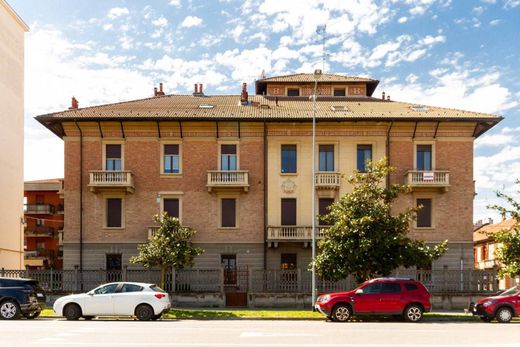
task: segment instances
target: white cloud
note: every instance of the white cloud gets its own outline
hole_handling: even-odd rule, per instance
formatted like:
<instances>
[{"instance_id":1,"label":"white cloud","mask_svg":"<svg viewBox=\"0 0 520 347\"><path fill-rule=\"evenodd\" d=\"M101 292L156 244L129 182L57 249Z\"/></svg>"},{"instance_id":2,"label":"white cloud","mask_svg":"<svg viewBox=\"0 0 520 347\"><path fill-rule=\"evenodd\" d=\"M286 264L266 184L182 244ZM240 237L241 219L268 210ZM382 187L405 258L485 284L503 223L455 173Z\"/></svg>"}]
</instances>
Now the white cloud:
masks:
<instances>
[{"instance_id":1,"label":"white cloud","mask_svg":"<svg viewBox=\"0 0 520 347\"><path fill-rule=\"evenodd\" d=\"M240 24L230 31L230 34L232 37L236 42L240 42L240 37L244 31L245 29L246 28L242 25Z\"/></svg>"},{"instance_id":2,"label":"white cloud","mask_svg":"<svg viewBox=\"0 0 520 347\"><path fill-rule=\"evenodd\" d=\"M167 25L168 24L168 20L164 17L162 16L152 21L152 24L155 26L163 27Z\"/></svg>"},{"instance_id":3,"label":"white cloud","mask_svg":"<svg viewBox=\"0 0 520 347\"><path fill-rule=\"evenodd\" d=\"M436 37L430 36L428 35L419 41L419 44L428 46L432 45L436 43L442 43L446 41L446 37L442 35L434 36Z\"/></svg>"},{"instance_id":4,"label":"white cloud","mask_svg":"<svg viewBox=\"0 0 520 347\"><path fill-rule=\"evenodd\" d=\"M202 19L198 17L194 16L187 16L183 21L181 24L181 27L186 27L186 28L199 26L202 22Z\"/></svg>"},{"instance_id":5,"label":"white cloud","mask_svg":"<svg viewBox=\"0 0 520 347\"><path fill-rule=\"evenodd\" d=\"M500 19L496 19L492 20L488 23L492 26L496 26L502 22L502 20Z\"/></svg>"},{"instance_id":6,"label":"white cloud","mask_svg":"<svg viewBox=\"0 0 520 347\"><path fill-rule=\"evenodd\" d=\"M408 20L409 19L405 16L402 16L404 17L400 17L398 20L398 23L402 24L407 22Z\"/></svg>"},{"instance_id":7,"label":"white cloud","mask_svg":"<svg viewBox=\"0 0 520 347\"><path fill-rule=\"evenodd\" d=\"M112 29L113 25L110 23L106 24L105 24L102 26L103 30L108 30Z\"/></svg>"},{"instance_id":8,"label":"white cloud","mask_svg":"<svg viewBox=\"0 0 520 347\"><path fill-rule=\"evenodd\" d=\"M170 0L169 3L169 5L176 7L181 7L181 0Z\"/></svg>"},{"instance_id":9,"label":"white cloud","mask_svg":"<svg viewBox=\"0 0 520 347\"><path fill-rule=\"evenodd\" d=\"M129 14L129 12L128 8L124 7L116 7L111 9L110 9L107 15L110 19L115 19L119 17L124 16Z\"/></svg>"},{"instance_id":10,"label":"white cloud","mask_svg":"<svg viewBox=\"0 0 520 347\"><path fill-rule=\"evenodd\" d=\"M507 9L516 8L514 7L520 6L520 0L506 0L504 6Z\"/></svg>"},{"instance_id":11,"label":"white cloud","mask_svg":"<svg viewBox=\"0 0 520 347\"><path fill-rule=\"evenodd\" d=\"M512 143L514 141L514 137L510 135L502 134L485 134L476 140L475 143L476 148L487 147L501 147L508 144Z\"/></svg>"}]
</instances>

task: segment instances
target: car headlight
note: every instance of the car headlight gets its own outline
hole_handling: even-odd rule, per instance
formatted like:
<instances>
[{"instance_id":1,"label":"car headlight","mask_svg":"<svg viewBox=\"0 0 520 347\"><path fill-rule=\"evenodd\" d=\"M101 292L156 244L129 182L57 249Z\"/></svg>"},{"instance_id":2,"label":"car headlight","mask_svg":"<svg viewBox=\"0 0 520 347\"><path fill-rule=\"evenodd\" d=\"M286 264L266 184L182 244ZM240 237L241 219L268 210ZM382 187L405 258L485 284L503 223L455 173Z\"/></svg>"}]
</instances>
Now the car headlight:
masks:
<instances>
[{"instance_id":1,"label":"car headlight","mask_svg":"<svg viewBox=\"0 0 520 347\"><path fill-rule=\"evenodd\" d=\"M487 301L483 303L482 304L483 307L486 307L494 303L494 300L491 300Z\"/></svg>"},{"instance_id":2,"label":"car headlight","mask_svg":"<svg viewBox=\"0 0 520 347\"><path fill-rule=\"evenodd\" d=\"M327 294L327 295L320 296L318 299L318 302L326 302L330 300L330 295Z\"/></svg>"}]
</instances>

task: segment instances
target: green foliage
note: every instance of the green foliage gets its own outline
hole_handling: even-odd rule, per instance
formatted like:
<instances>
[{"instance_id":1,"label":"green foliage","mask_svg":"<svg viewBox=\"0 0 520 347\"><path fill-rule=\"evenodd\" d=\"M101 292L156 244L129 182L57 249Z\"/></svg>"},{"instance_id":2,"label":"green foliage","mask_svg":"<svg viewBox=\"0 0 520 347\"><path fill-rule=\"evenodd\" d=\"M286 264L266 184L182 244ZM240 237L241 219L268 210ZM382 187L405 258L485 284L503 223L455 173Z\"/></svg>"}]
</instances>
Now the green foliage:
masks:
<instances>
[{"instance_id":1,"label":"green foliage","mask_svg":"<svg viewBox=\"0 0 520 347\"><path fill-rule=\"evenodd\" d=\"M499 276L503 278L508 276L512 277L520 275L520 202L515 201L513 197L502 192L497 192L497 197L504 199L510 207L505 207L498 205L492 205L487 207L496 210L505 218L510 217L517 221L511 230L502 230L493 234L488 234L496 243L500 243L502 247L498 247L495 252L496 259L502 264L501 268L499 270ZM517 179L515 184L520 185L520 179Z\"/></svg>"},{"instance_id":2,"label":"green foliage","mask_svg":"<svg viewBox=\"0 0 520 347\"><path fill-rule=\"evenodd\" d=\"M384 182L393 169L387 165L385 158L378 162L369 163L367 173L362 173L355 171L348 181L353 187L352 192L345 195L329 208L329 214L321 218L332 225L324 231L324 237L318 244L320 251L316 258L316 271L323 278L333 280L340 280L352 274L360 282L370 278L389 275L391 271L399 267L425 266L441 256L447 249L447 240L434 247L427 246L424 241L414 240L407 237L411 221L416 218L417 208L410 208L401 213L392 214L392 204L400 194L406 194L410 191L408 187L399 185L392 185L386 189Z\"/></svg>"},{"instance_id":3,"label":"green foliage","mask_svg":"<svg viewBox=\"0 0 520 347\"><path fill-rule=\"evenodd\" d=\"M196 231L188 227L182 226L177 218L169 217L165 212L163 216L155 215L154 220L161 225L158 229L147 243L138 245L139 254L130 258L130 263L141 264L148 268L156 266L161 266L161 286L164 286L164 275L166 268L171 267L176 269L180 269L193 266L195 257L203 253L203 249L199 247L194 247L191 241Z\"/></svg>"}]
</instances>

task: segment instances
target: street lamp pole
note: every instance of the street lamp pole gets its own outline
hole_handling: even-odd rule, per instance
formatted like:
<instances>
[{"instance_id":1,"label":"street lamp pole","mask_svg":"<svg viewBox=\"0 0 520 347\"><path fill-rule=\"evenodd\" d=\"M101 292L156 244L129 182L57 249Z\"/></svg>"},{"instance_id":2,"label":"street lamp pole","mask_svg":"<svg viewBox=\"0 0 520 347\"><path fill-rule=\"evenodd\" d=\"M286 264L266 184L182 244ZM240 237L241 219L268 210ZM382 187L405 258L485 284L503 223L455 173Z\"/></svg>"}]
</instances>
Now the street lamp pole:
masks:
<instances>
[{"instance_id":1,"label":"street lamp pole","mask_svg":"<svg viewBox=\"0 0 520 347\"><path fill-rule=\"evenodd\" d=\"M316 69L314 72L314 90L312 98L313 102L312 134L312 192L311 196L312 210L312 252L312 304L311 302L314 311L314 305L316 301L316 274L315 267L316 245L316 224L315 201L316 170L315 150L316 142L316 117L317 86L318 80L321 76L323 70Z\"/></svg>"}]
</instances>

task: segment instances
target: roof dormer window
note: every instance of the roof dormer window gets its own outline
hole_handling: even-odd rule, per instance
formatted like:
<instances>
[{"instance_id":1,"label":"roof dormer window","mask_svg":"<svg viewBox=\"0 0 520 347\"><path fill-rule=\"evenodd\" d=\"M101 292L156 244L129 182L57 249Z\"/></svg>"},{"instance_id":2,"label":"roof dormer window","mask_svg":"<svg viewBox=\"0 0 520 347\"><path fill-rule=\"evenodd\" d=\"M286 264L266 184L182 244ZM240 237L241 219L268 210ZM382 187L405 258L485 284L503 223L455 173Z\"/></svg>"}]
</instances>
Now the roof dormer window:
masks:
<instances>
[{"instance_id":1,"label":"roof dormer window","mask_svg":"<svg viewBox=\"0 0 520 347\"><path fill-rule=\"evenodd\" d=\"M333 105L332 107L331 105L331 110L335 112L344 112L348 111L348 110L347 106L341 105Z\"/></svg>"},{"instance_id":2,"label":"roof dormer window","mask_svg":"<svg viewBox=\"0 0 520 347\"><path fill-rule=\"evenodd\" d=\"M288 88L287 91L287 96L300 96L300 92L299 88Z\"/></svg>"},{"instance_id":3,"label":"roof dormer window","mask_svg":"<svg viewBox=\"0 0 520 347\"><path fill-rule=\"evenodd\" d=\"M428 107L424 106L411 106L410 108L414 111L421 112L425 112L429 110Z\"/></svg>"}]
</instances>

